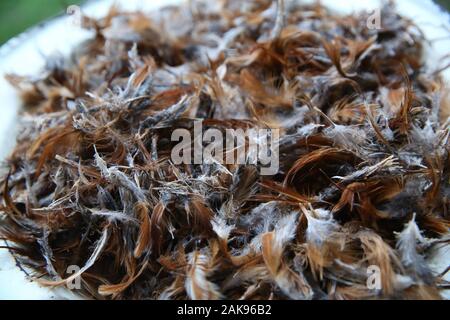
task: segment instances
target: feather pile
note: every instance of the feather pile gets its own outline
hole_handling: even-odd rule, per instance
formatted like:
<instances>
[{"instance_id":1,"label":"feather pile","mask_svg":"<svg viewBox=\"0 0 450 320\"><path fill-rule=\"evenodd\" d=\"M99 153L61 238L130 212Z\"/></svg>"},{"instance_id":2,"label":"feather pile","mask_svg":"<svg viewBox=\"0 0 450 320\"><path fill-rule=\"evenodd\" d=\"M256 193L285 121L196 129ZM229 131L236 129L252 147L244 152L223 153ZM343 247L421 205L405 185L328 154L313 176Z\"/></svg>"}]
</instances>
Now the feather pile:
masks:
<instances>
[{"instance_id":1,"label":"feather pile","mask_svg":"<svg viewBox=\"0 0 450 320\"><path fill-rule=\"evenodd\" d=\"M79 294L96 299L440 299L440 290L449 286L426 262L433 249L448 244L450 195L449 108L447 91L438 74L424 67L423 59L424 36L412 22L396 14L393 4L386 4L381 13L382 25L378 30L367 28L368 13L340 17L317 3L308 5L293 1L194 0L180 6L167 7L152 13L124 13L114 7L100 21L84 17L83 26L96 34L67 57L50 57L44 73L33 77L9 75L8 80L20 91L25 107L17 147L6 162L8 174L1 177L0 237L33 280L45 286L65 286L78 277L82 280ZM192 130L195 120L203 120L204 130L264 128L280 129L280 167L276 176L260 176L259 165L224 165L220 164L174 165L171 161L171 133L178 128ZM367 283L371 265L380 269L381 287L373 289ZM69 266L79 266L78 273L68 273Z\"/></svg>"}]
</instances>

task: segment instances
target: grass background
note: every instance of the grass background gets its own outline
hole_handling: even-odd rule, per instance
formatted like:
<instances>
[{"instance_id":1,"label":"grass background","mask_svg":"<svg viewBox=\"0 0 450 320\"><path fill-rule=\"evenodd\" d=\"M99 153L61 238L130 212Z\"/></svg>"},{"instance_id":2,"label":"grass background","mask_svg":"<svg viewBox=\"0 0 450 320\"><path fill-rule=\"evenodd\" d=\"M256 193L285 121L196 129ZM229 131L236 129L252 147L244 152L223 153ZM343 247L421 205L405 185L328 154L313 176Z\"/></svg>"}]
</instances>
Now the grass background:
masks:
<instances>
[{"instance_id":1,"label":"grass background","mask_svg":"<svg viewBox=\"0 0 450 320\"><path fill-rule=\"evenodd\" d=\"M48 18L64 12L69 5L82 3L82 0L0 0L0 45L10 38L22 32L28 28ZM450 11L450 0L435 0L448 10Z\"/></svg>"},{"instance_id":2,"label":"grass background","mask_svg":"<svg viewBox=\"0 0 450 320\"><path fill-rule=\"evenodd\" d=\"M78 4L82 2L77 0L0 0L0 44L3 43L12 37L24 31L28 28L46 19L61 13L65 12L67 7L72 4Z\"/></svg>"}]
</instances>

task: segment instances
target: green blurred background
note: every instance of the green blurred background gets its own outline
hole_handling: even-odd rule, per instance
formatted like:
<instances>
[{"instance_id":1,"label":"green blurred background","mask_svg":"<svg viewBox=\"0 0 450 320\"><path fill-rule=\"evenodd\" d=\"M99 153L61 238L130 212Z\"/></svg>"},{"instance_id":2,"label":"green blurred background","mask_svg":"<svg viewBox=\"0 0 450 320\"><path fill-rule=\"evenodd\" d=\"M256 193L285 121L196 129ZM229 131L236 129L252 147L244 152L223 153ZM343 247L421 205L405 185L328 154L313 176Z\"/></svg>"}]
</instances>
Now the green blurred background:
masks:
<instances>
[{"instance_id":1,"label":"green blurred background","mask_svg":"<svg viewBox=\"0 0 450 320\"><path fill-rule=\"evenodd\" d=\"M81 3L83 1L75 0L0 0L0 44L6 41L10 38L24 31L28 28L48 18L64 12L69 5Z\"/></svg>"},{"instance_id":2,"label":"green blurred background","mask_svg":"<svg viewBox=\"0 0 450 320\"><path fill-rule=\"evenodd\" d=\"M69 5L82 3L82 0L0 0L0 44L3 43L13 36L18 34L30 27L45 19L56 15L64 11ZM450 10L450 0L435 0L448 10Z\"/></svg>"}]
</instances>

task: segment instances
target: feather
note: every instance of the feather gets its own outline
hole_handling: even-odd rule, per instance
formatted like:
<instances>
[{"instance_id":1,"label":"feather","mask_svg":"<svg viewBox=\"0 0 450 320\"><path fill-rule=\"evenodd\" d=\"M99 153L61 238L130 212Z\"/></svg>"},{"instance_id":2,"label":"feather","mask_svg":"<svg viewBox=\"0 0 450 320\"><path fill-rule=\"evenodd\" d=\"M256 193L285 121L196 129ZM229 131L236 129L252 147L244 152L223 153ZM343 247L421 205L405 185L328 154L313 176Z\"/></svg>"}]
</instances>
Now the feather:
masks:
<instances>
[{"instance_id":1,"label":"feather","mask_svg":"<svg viewBox=\"0 0 450 320\"><path fill-rule=\"evenodd\" d=\"M204 254L200 253L196 251L190 255L189 264L185 286L188 297L193 300L216 300L222 297L218 287L207 279L210 272L209 262L209 258Z\"/></svg>"},{"instance_id":2,"label":"feather","mask_svg":"<svg viewBox=\"0 0 450 320\"><path fill-rule=\"evenodd\" d=\"M306 232L306 238L309 243L320 248L334 232L336 232L338 229L336 222L334 222L330 212L326 211L321 211L315 210L311 208L308 211L302 204L301 208L307 219L308 225ZM319 211L320 217L315 217Z\"/></svg>"},{"instance_id":3,"label":"feather","mask_svg":"<svg viewBox=\"0 0 450 320\"><path fill-rule=\"evenodd\" d=\"M418 251L429 243L428 239L423 236L418 226L415 221L416 217L414 215L411 221L409 221L401 232L397 234L397 243L396 247L400 254L402 263L405 267L410 269L419 276L426 281L431 277L430 270L422 254Z\"/></svg>"},{"instance_id":4,"label":"feather","mask_svg":"<svg viewBox=\"0 0 450 320\"><path fill-rule=\"evenodd\" d=\"M396 275L394 267L398 269L401 265L399 260L394 250L385 243L381 237L374 233L369 231L362 231L356 234L356 236L361 242L365 255L364 260L370 265L374 265L380 268L380 271L382 275L381 279L383 292L388 295L393 294L396 284L397 275Z\"/></svg>"},{"instance_id":5,"label":"feather","mask_svg":"<svg viewBox=\"0 0 450 320\"><path fill-rule=\"evenodd\" d=\"M106 246L109 236L109 228L105 227L102 234L101 238L97 241L96 245L91 255L82 268L78 271L67 278L62 280L52 281L40 279L35 280L40 284L45 286L49 286L53 287L67 284L75 280L81 276L89 269L92 267L99 258Z\"/></svg>"},{"instance_id":6,"label":"feather","mask_svg":"<svg viewBox=\"0 0 450 320\"><path fill-rule=\"evenodd\" d=\"M297 274L288 267L286 265L283 261L282 256L286 245L295 237L295 233L297 226L296 222L298 215L297 213L293 213L281 219L273 231L262 236L262 250L264 261L274 281L283 293L292 299L311 299L313 294L311 288L302 274Z\"/></svg>"},{"instance_id":7,"label":"feather","mask_svg":"<svg viewBox=\"0 0 450 320\"><path fill-rule=\"evenodd\" d=\"M134 275L124 282L122 283L111 285L101 285L98 290L99 295L107 296L109 295L116 296L127 289L132 283L138 279L140 275L144 272L148 265L148 263L144 262L140 270Z\"/></svg>"},{"instance_id":8,"label":"feather","mask_svg":"<svg viewBox=\"0 0 450 320\"><path fill-rule=\"evenodd\" d=\"M159 202L153 209L150 221L150 235L151 241L152 251L156 256L160 255L163 238L163 231L165 231L165 223L166 223L164 215L166 208L165 204L163 202ZM140 244L142 245L147 244L141 240ZM140 248L137 252L138 253L142 252ZM146 242L148 243L148 239Z\"/></svg>"},{"instance_id":9,"label":"feather","mask_svg":"<svg viewBox=\"0 0 450 320\"><path fill-rule=\"evenodd\" d=\"M149 213L146 204L142 203L138 203L135 208L138 216L140 220L140 225L139 234L134 252L134 257L137 258L141 257L146 250L150 249L151 243L150 241L151 237L151 227Z\"/></svg>"}]
</instances>

